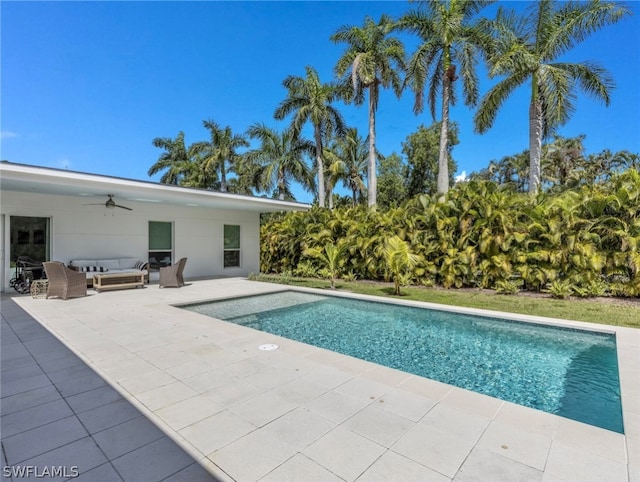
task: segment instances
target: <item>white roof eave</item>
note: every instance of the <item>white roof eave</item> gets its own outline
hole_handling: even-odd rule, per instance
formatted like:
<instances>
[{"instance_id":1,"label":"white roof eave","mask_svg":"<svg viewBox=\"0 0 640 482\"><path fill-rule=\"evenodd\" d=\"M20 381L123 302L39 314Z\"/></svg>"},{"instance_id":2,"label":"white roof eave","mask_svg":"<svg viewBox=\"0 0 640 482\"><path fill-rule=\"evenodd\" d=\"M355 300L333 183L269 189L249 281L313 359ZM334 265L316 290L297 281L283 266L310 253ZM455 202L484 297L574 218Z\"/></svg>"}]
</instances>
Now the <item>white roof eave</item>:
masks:
<instances>
[{"instance_id":1,"label":"white roof eave","mask_svg":"<svg viewBox=\"0 0 640 482\"><path fill-rule=\"evenodd\" d=\"M103 196L113 193L117 198L135 201L191 206L245 210L255 212L304 211L310 209L309 204L227 193L162 184L154 182L104 176L64 170L18 164L2 161L0 165L0 186L3 191L30 192L35 193L74 196Z\"/></svg>"}]
</instances>

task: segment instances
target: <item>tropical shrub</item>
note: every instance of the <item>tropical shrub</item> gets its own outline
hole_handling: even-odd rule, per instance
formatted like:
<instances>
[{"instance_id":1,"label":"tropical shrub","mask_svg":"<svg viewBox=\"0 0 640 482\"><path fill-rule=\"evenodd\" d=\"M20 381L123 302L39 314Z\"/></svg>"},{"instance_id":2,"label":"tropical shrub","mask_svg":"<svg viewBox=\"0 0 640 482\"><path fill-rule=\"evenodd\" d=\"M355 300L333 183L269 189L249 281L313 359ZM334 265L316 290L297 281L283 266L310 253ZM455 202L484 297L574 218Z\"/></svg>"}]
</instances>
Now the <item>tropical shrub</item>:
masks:
<instances>
[{"instance_id":1,"label":"tropical shrub","mask_svg":"<svg viewBox=\"0 0 640 482\"><path fill-rule=\"evenodd\" d=\"M309 211L267 216L261 227L261 273L291 273L301 276L311 276L328 267L322 256L310 256L309 248L323 251L326 245L341 246L340 254L331 267L335 277L376 280L393 279L385 251L390 237L417 257L412 267L403 271L402 282L428 286L437 285L449 288L482 287L512 290L509 282L519 283L518 288L539 292L553 289L561 294L567 285L579 296L640 296L640 172L632 169L605 182L556 193L541 193L535 198L500 186L490 181L475 180L455 185L441 202L438 196L419 196L399 206L386 210L371 210L364 206L338 208L333 210L314 208Z\"/></svg>"},{"instance_id":2,"label":"tropical shrub","mask_svg":"<svg viewBox=\"0 0 640 482\"><path fill-rule=\"evenodd\" d=\"M317 259L321 263L322 267L318 272L324 277L330 279L331 288L335 290L335 279L340 276L340 267L344 262L344 254L348 246L344 243L340 243L337 245L330 243L321 248L319 247L313 247L307 248L302 255Z\"/></svg>"},{"instance_id":3,"label":"tropical shrub","mask_svg":"<svg viewBox=\"0 0 640 482\"><path fill-rule=\"evenodd\" d=\"M494 288L497 294L513 295L518 293L521 285L521 281L509 280L498 280L495 285Z\"/></svg>"},{"instance_id":4,"label":"tropical shrub","mask_svg":"<svg viewBox=\"0 0 640 482\"><path fill-rule=\"evenodd\" d=\"M400 286L408 284L411 276L411 270L420 262L420 257L411 252L409 244L396 235L386 239L384 243L383 254L386 264L386 269L389 276L393 279L395 288L394 294L400 296Z\"/></svg>"},{"instance_id":5,"label":"tropical shrub","mask_svg":"<svg viewBox=\"0 0 640 482\"><path fill-rule=\"evenodd\" d=\"M599 297L606 296L610 290L607 285L602 279L595 279L589 281L586 283L576 283L573 288L575 294L580 297Z\"/></svg>"},{"instance_id":6,"label":"tropical shrub","mask_svg":"<svg viewBox=\"0 0 640 482\"><path fill-rule=\"evenodd\" d=\"M357 277L353 271L348 271L350 272L344 273L341 276L341 277L344 281L348 282L352 282L357 280Z\"/></svg>"},{"instance_id":7,"label":"tropical shrub","mask_svg":"<svg viewBox=\"0 0 640 482\"><path fill-rule=\"evenodd\" d=\"M551 283L551 284L547 291L550 293L553 298L564 299L568 298L573 292L573 288L571 283L567 280L558 280Z\"/></svg>"},{"instance_id":8,"label":"tropical shrub","mask_svg":"<svg viewBox=\"0 0 640 482\"><path fill-rule=\"evenodd\" d=\"M303 261L299 263L294 271L294 275L300 277L316 277L318 274L318 268L312 263L308 261Z\"/></svg>"}]
</instances>

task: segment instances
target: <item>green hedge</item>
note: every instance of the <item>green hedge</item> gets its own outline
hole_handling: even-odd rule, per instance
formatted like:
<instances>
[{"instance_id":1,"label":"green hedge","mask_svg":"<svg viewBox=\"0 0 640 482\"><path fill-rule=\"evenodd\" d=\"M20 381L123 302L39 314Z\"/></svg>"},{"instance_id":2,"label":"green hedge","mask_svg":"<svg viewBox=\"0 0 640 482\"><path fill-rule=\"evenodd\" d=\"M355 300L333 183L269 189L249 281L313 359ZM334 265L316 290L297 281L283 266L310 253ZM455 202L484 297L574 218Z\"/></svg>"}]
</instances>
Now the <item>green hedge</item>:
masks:
<instances>
[{"instance_id":1,"label":"green hedge","mask_svg":"<svg viewBox=\"0 0 640 482\"><path fill-rule=\"evenodd\" d=\"M308 212L271 215L261 226L261 272L266 273L282 273L294 276L321 276L325 267L319 259L303 255L310 248L321 248L329 244L347 247L339 264L339 276L345 279L389 280L391 276L384 257L385 241L395 235L406 242L419 260L406 278L411 284L440 285L447 287L485 287L508 293L520 290L549 291L555 296L640 296L640 172L631 170L613 177L610 181L556 194L542 193L536 197L514 192L487 181L472 181L458 184L443 198L420 196L401 207L385 211L372 211L364 207L330 210L314 208Z\"/></svg>"}]
</instances>

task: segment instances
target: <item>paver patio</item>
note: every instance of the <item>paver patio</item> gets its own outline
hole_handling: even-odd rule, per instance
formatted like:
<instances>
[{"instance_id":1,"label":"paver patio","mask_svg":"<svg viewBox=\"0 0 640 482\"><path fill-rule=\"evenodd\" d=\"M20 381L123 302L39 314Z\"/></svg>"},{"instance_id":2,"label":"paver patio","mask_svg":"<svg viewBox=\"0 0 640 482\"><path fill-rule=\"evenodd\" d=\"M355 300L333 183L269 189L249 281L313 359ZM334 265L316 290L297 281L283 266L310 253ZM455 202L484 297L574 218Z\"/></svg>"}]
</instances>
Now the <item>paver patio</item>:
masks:
<instances>
[{"instance_id":1,"label":"paver patio","mask_svg":"<svg viewBox=\"0 0 640 482\"><path fill-rule=\"evenodd\" d=\"M287 288L238 278L195 281L180 289L160 289L154 284L139 290L105 292L65 301L2 296L2 465L77 465L81 480L177 480L298 481L357 481L580 480L640 481L640 330L606 327L616 330L626 434L622 435L342 355L176 308L172 304L276 291ZM257 350L264 342L280 345L276 351Z\"/></svg>"},{"instance_id":2,"label":"paver patio","mask_svg":"<svg viewBox=\"0 0 640 482\"><path fill-rule=\"evenodd\" d=\"M181 447L164 433L74 353L23 310L7 298L3 298L2 302L0 395L3 480L17 480L38 478L34 469L31 473L23 471L37 467L40 476L46 468L61 467L60 476L41 477L42 480L62 480L77 473L75 480L89 481L146 480L180 480L209 481L217 479L204 469Z\"/></svg>"}]
</instances>

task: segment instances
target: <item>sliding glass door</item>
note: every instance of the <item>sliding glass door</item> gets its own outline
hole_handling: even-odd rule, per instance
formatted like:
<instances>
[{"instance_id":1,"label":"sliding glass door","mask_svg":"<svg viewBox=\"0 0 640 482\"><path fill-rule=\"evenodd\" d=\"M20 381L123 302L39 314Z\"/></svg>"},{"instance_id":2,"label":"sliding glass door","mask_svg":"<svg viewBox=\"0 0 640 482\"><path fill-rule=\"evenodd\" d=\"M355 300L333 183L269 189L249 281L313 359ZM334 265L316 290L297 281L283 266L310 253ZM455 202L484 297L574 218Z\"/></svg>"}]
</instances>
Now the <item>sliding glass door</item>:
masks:
<instances>
[{"instance_id":1,"label":"sliding glass door","mask_svg":"<svg viewBox=\"0 0 640 482\"><path fill-rule=\"evenodd\" d=\"M10 216L10 260L12 268L19 257L27 257L36 262L42 262L50 260L50 218L39 217Z\"/></svg>"}]
</instances>

